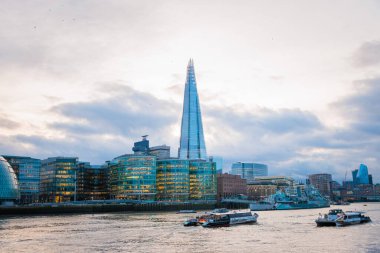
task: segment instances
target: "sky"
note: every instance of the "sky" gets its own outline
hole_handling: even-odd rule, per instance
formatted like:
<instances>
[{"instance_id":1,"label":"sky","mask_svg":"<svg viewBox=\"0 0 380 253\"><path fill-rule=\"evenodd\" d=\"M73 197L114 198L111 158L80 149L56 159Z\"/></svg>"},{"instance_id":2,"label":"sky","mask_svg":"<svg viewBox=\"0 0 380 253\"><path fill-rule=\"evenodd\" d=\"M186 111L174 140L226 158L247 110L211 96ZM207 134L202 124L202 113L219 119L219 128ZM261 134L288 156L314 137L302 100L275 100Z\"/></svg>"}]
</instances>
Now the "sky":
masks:
<instances>
[{"instance_id":1,"label":"sky","mask_svg":"<svg viewBox=\"0 0 380 253\"><path fill-rule=\"evenodd\" d=\"M188 60L193 57L201 106L207 151L208 155L223 156L225 171L229 171L231 163L238 161L268 163L270 175L283 175L301 178L313 173L332 173L335 180L351 180L351 171L363 163L367 165L376 182L380 182L380 3L375 0L304 1L300 0L284 1L213 1L172 1L168 0L146 1L85 1L13 1L1 0L0 31L0 154L33 156L42 159L54 156L74 156L94 164L100 164L119 155L132 152L133 142L140 140L142 135L148 134L151 145L171 145L171 155L176 157L179 143L183 95Z\"/></svg>"}]
</instances>

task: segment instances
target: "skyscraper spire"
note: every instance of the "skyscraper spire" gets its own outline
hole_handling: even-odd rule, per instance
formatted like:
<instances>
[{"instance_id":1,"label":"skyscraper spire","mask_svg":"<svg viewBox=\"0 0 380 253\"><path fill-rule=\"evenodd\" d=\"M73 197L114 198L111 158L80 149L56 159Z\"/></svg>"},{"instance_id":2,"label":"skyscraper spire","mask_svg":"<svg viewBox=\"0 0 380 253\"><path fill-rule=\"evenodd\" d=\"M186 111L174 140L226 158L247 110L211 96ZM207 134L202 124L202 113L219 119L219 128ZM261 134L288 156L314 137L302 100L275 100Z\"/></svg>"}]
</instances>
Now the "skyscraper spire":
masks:
<instances>
[{"instance_id":1,"label":"skyscraper spire","mask_svg":"<svg viewBox=\"0 0 380 253\"><path fill-rule=\"evenodd\" d=\"M181 133L179 153L179 159L200 159L207 160L206 150L203 131L203 127L200 106L196 83L193 60L190 58L187 68L187 75L185 87L184 98L183 111L181 127Z\"/></svg>"}]
</instances>

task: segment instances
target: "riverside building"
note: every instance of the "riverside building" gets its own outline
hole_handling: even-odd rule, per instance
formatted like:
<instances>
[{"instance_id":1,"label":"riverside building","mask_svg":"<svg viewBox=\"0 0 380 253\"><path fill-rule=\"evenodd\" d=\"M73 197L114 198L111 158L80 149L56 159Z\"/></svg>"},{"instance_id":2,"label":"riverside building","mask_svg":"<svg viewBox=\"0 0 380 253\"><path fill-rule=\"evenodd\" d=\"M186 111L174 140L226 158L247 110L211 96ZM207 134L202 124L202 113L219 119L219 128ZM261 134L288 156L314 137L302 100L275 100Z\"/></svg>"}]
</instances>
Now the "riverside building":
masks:
<instances>
[{"instance_id":1,"label":"riverside building","mask_svg":"<svg viewBox=\"0 0 380 253\"><path fill-rule=\"evenodd\" d=\"M111 198L116 199L141 200L147 200L154 201L156 194L156 156L144 155L127 154L115 158L109 163L110 177L110 192Z\"/></svg>"},{"instance_id":2,"label":"riverside building","mask_svg":"<svg viewBox=\"0 0 380 253\"><path fill-rule=\"evenodd\" d=\"M53 202L57 203L62 202L73 201L75 200L76 186L76 173L78 158L74 157L51 157L41 161L41 171L40 175L41 179L40 186L40 198L42 202Z\"/></svg>"},{"instance_id":3,"label":"riverside building","mask_svg":"<svg viewBox=\"0 0 380 253\"><path fill-rule=\"evenodd\" d=\"M187 67L187 73L184 96L183 111L181 126L181 132L179 154L179 159L187 159L191 160L200 159L205 160L207 159L206 148L204 138L203 128L200 104L197 89L193 60L191 58Z\"/></svg>"},{"instance_id":4,"label":"riverside building","mask_svg":"<svg viewBox=\"0 0 380 253\"><path fill-rule=\"evenodd\" d=\"M189 168L190 162L189 160L175 159L157 160L157 176L156 174L157 182L157 200L162 201L168 201L183 202L189 200Z\"/></svg>"},{"instance_id":5,"label":"riverside building","mask_svg":"<svg viewBox=\"0 0 380 253\"><path fill-rule=\"evenodd\" d=\"M242 179L241 176L224 173L225 174L217 174L217 198L218 202L225 198L234 198L239 196L240 195L246 195L247 193L247 181L246 179Z\"/></svg>"},{"instance_id":6,"label":"riverside building","mask_svg":"<svg viewBox=\"0 0 380 253\"><path fill-rule=\"evenodd\" d=\"M330 197L332 192L331 190L332 174L322 173L320 174L313 174L308 176L309 178L309 183L319 190L319 191L323 196L327 196Z\"/></svg>"},{"instance_id":7,"label":"riverside building","mask_svg":"<svg viewBox=\"0 0 380 253\"><path fill-rule=\"evenodd\" d=\"M10 205L12 204L19 199L20 195L19 194L19 188L15 172L7 161L7 160L0 156L0 205Z\"/></svg>"},{"instance_id":8,"label":"riverside building","mask_svg":"<svg viewBox=\"0 0 380 253\"><path fill-rule=\"evenodd\" d=\"M108 166L92 165L87 162L79 162L77 167L76 186L76 200L82 201L83 200L104 200L109 198L108 185Z\"/></svg>"},{"instance_id":9,"label":"riverside building","mask_svg":"<svg viewBox=\"0 0 380 253\"><path fill-rule=\"evenodd\" d=\"M35 203L39 201L40 174L41 166L41 160L29 157L19 156L2 156L6 159L13 169L16 175L18 181L20 194L20 198L18 202L20 204L26 204Z\"/></svg>"}]
</instances>

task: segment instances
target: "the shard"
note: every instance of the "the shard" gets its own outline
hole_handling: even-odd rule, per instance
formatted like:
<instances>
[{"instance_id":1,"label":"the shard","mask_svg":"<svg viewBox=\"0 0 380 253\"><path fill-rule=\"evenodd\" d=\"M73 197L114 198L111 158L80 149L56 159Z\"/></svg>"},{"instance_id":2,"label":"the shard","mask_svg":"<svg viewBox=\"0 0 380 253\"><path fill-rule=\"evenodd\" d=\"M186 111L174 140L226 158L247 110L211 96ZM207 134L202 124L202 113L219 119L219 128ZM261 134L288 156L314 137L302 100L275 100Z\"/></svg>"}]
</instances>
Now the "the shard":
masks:
<instances>
[{"instance_id":1,"label":"the shard","mask_svg":"<svg viewBox=\"0 0 380 253\"><path fill-rule=\"evenodd\" d=\"M199 159L206 160L207 158L204 137L201 113L200 105L197 90L196 80L195 76L193 60L190 58L187 69L187 75L185 87L184 98L183 111L181 127L181 133L179 153L179 159L189 159L194 160Z\"/></svg>"}]
</instances>

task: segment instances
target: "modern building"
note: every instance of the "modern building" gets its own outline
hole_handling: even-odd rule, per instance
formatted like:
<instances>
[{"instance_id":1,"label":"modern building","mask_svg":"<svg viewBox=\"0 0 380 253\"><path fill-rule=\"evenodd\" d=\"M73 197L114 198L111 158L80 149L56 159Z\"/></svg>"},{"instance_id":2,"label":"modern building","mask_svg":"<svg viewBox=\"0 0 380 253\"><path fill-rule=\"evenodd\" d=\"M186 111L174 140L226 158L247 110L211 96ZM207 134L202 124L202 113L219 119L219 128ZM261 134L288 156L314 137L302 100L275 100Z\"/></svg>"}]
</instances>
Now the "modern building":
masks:
<instances>
[{"instance_id":1,"label":"modern building","mask_svg":"<svg viewBox=\"0 0 380 253\"><path fill-rule=\"evenodd\" d=\"M156 194L156 156L144 155L131 155L127 154L115 158L109 163L110 177L110 190L111 198L116 199L143 200L147 200L154 201Z\"/></svg>"},{"instance_id":2,"label":"modern building","mask_svg":"<svg viewBox=\"0 0 380 253\"><path fill-rule=\"evenodd\" d=\"M19 188L16 175L14 171L10 165L7 161L7 160L0 156L0 205L5 205L12 204L19 199L20 195L19 192Z\"/></svg>"},{"instance_id":3,"label":"modern building","mask_svg":"<svg viewBox=\"0 0 380 253\"><path fill-rule=\"evenodd\" d=\"M330 174L324 173L320 173L322 174L313 174L308 176L310 184L314 186L315 188L319 190L320 194L323 196L331 196L332 191L331 191L332 175Z\"/></svg>"},{"instance_id":4,"label":"modern building","mask_svg":"<svg viewBox=\"0 0 380 253\"><path fill-rule=\"evenodd\" d=\"M274 184L272 184L266 183L268 184L262 183L249 183L251 184L247 185L247 196L249 200L262 200L267 197L271 195L275 194L278 189L278 186Z\"/></svg>"},{"instance_id":5,"label":"modern building","mask_svg":"<svg viewBox=\"0 0 380 253\"><path fill-rule=\"evenodd\" d=\"M217 174L223 174L223 158L219 156L210 156L209 159L210 162L215 162L216 164L216 170Z\"/></svg>"},{"instance_id":6,"label":"modern building","mask_svg":"<svg viewBox=\"0 0 380 253\"><path fill-rule=\"evenodd\" d=\"M145 135L141 137L144 138L140 141L134 143L134 147L132 149L135 155L141 155L148 154L149 148L149 140L147 140L148 135Z\"/></svg>"},{"instance_id":7,"label":"modern building","mask_svg":"<svg viewBox=\"0 0 380 253\"><path fill-rule=\"evenodd\" d=\"M189 183L190 187L189 192L189 200L211 200L216 201L217 189L216 167L215 163L210 162L201 160L190 160L189 167Z\"/></svg>"},{"instance_id":8,"label":"modern building","mask_svg":"<svg viewBox=\"0 0 380 253\"><path fill-rule=\"evenodd\" d=\"M82 201L83 200L104 200L109 198L108 185L108 167L106 166L92 165L87 162L79 162L77 168L76 185L77 193L76 200Z\"/></svg>"},{"instance_id":9,"label":"modern building","mask_svg":"<svg viewBox=\"0 0 380 253\"><path fill-rule=\"evenodd\" d=\"M204 138L202 121L200 105L197 89L193 60L190 59L187 69L187 75L185 87L184 97L183 112L181 126L181 132L179 152L179 159L188 159L193 160L200 159L205 160L207 159L206 148Z\"/></svg>"},{"instance_id":10,"label":"modern building","mask_svg":"<svg viewBox=\"0 0 380 253\"><path fill-rule=\"evenodd\" d=\"M189 176L189 168L190 162L189 160L173 159L167 159L163 160L157 160L157 172L156 176L157 182L157 195L156 200L161 201L166 201L183 202L189 200L190 185Z\"/></svg>"},{"instance_id":11,"label":"modern building","mask_svg":"<svg viewBox=\"0 0 380 253\"><path fill-rule=\"evenodd\" d=\"M245 179L249 182L255 179L255 177L266 176L268 176L268 169L267 165L258 163L242 162L237 162L232 164L231 169L231 174L238 175Z\"/></svg>"},{"instance_id":12,"label":"modern building","mask_svg":"<svg viewBox=\"0 0 380 253\"><path fill-rule=\"evenodd\" d=\"M149 147L148 155L153 155L157 157L157 160L169 159L170 157L170 146L168 146L164 144L159 146Z\"/></svg>"},{"instance_id":13,"label":"modern building","mask_svg":"<svg viewBox=\"0 0 380 253\"><path fill-rule=\"evenodd\" d=\"M16 175L18 181L20 194L20 198L18 202L20 204L26 204L35 203L39 201L39 188L40 180L41 160L29 157L19 156L2 156L6 159L13 169Z\"/></svg>"},{"instance_id":14,"label":"modern building","mask_svg":"<svg viewBox=\"0 0 380 253\"><path fill-rule=\"evenodd\" d=\"M368 168L366 165L362 164L360 164L359 169L352 171L353 181L355 185L362 184L369 184L370 182L370 175L368 175ZM372 175L371 177L371 182L372 180Z\"/></svg>"},{"instance_id":15,"label":"modern building","mask_svg":"<svg viewBox=\"0 0 380 253\"><path fill-rule=\"evenodd\" d=\"M77 168L78 158L74 157L51 157L41 161L41 170L40 175L41 179L40 184L40 200L43 202L53 202L57 203L61 202L74 201L76 192L76 172Z\"/></svg>"},{"instance_id":16,"label":"modern building","mask_svg":"<svg viewBox=\"0 0 380 253\"><path fill-rule=\"evenodd\" d=\"M246 179L242 179L241 176L224 173L225 174L217 174L217 198L218 202L225 198L235 198L239 196L240 195L246 195L247 193L247 181Z\"/></svg>"}]
</instances>

